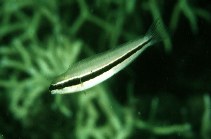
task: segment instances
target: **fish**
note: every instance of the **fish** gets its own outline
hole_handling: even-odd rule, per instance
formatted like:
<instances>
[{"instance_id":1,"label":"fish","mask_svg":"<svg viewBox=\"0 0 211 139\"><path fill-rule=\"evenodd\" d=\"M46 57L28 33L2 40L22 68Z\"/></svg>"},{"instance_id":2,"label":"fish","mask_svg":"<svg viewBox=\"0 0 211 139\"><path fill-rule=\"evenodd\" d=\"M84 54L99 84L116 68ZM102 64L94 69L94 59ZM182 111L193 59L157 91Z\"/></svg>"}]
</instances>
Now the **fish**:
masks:
<instances>
[{"instance_id":1,"label":"fish","mask_svg":"<svg viewBox=\"0 0 211 139\"><path fill-rule=\"evenodd\" d=\"M139 37L138 39L128 42L116 48L107 51L82 60L77 63L74 64L67 69L67 71L55 78L51 84L49 88L49 91L53 94L60 94L75 93L79 92L84 91L97 85L108 79L123 69L127 66L133 61L143 52L148 48L158 42L162 40L161 36L160 35L160 20L156 20L151 26L147 32L143 37Z\"/></svg>"}]
</instances>

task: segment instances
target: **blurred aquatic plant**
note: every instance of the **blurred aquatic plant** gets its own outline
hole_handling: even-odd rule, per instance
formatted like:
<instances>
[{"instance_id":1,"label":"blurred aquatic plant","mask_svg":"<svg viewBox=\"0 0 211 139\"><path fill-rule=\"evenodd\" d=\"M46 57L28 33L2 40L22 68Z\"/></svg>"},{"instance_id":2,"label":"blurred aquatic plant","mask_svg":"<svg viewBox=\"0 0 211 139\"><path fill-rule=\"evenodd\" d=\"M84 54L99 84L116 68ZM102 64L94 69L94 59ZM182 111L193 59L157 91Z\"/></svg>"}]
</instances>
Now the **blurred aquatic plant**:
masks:
<instances>
[{"instance_id":1,"label":"blurred aquatic plant","mask_svg":"<svg viewBox=\"0 0 211 139\"><path fill-rule=\"evenodd\" d=\"M55 43L53 39L50 39L47 44L48 47L40 46L40 44L32 44L25 47L19 40L15 40L12 44L13 47L1 47L0 52L2 57L1 62L1 70L4 70L0 72L11 76L3 76L0 81L0 86L4 87L8 94L8 98L11 102L10 105L10 109L16 118L20 119L25 121L28 114L31 113L31 109L34 105L41 94L48 91L48 87L53 77L54 77L67 69L67 65L73 63L77 57L80 51L81 47L81 42L76 42L72 43L67 39L63 38L63 43L57 48L58 44ZM11 73L7 73L8 70ZM72 53L70 56L70 52Z\"/></svg>"},{"instance_id":2,"label":"blurred aquatic plant","mask_svg":"<svg viewBox=\"0 0 211 139\"><path fill-rule=\"evenodd\" d=\"M135 111L133 107L124 107L117 105L117 102L109 97L107 94L109 91L102 86L98 86L91 90L85 95L81 95L78 101L78 108L76 118L76 136L78 139L91 138L113 138L117 139L128 138L132 135L135 130L144 130L149 132L154 135L161 135L165 136L174 134L178 134L184 137L192 137L191 125L187 123L183 124L175 125L158 125L147 122L139 118L140 114Z\"/></svg>"},{"instance_id":3,"label":"blurred aquatic plant","mask_svg":"<svg viewBox=\"0 0 211 139\"><path fill-rule=\"evenodd\" d=\"M1 74L0 85L7 93L9 104L9 108L14 117L20 120L24 123L27 123L27 120L32 112L32 107L34 112L40 107L35 105L43 93L48 92L48 87L53 77L65 71L71 63L73 63L77 58L81 50L81 41L72 41L68 38L60 33L61 30L58 16L54 16L51 8L55 8L52 2L48 1L43 5L43 3L35 3L32 1L18 1L11 0L2 2L2 10L1 14L2 18L1 24L0 35L1 45L0 50L1 62L0 60ZM47 30L54 33L50 36L44 36L41 32ZM45 24L53 28L43 28L43 19ZM28 12L35 10L34 5L38 6L36 10L33 14ZM64 111L64 106L60 105L59 104L61 112ZM41 43L40 39L45 39L45 41Z\"/></svg>"},{"instance_id":4,"label":"blurred aquatic plant","mask_svg":"<svg viewBox=\"0 0 211 139\"><path fill-rule=\"evenodd\" d=\"M192 32L196 34L198 31L198 18L201 18L207 20L209 22L211 21L211 17L210 12L202 8L196 7L195 8L192 4L191 6L191 1L185 0L178 0L174 8L170 22L170 28L173 33L176 29L178 25L179 19L182 14L186 17L189 22Z\"/></svg>"},{"instance_id":5,"label":"blurred aquatic plant","mask_svg":"<svg viewBox=\"0 0 211 139\"><path fill-rule=\"evenodd\" d=\"M204 106L204 110L201 123L201 137L204 139L209 139L211 135L211 99L209 95L207 94L206 93L203 97Z\"/></svg>"}]
</instances>

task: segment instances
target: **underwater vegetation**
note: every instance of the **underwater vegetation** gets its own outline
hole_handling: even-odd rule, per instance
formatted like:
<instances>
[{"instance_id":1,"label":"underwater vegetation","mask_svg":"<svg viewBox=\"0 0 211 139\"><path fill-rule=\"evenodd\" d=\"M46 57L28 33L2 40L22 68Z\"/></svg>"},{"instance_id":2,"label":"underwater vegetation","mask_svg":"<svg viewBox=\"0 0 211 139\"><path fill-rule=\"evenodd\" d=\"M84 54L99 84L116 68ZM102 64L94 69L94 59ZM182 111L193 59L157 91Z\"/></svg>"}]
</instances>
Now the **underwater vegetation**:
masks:
<instances>
[{"instance_id":1,"label":"underwater vegetation","mask_svg":"<svg viewBox=\"0 0 211 139\"><path fill-rule=\"evenodd\" d=\"M54 138L87 139L94 138L98 139L153 138L209 139L211 135L211 66L210 62L211 56L211 42L210 38L211 26L211 3L207 0L159 0L53 0L0 0L0 111L0 139L13 138ZM143 35L151 24L159 18L161 22L161 35L164 41L152 47L142 55L129 67L111 79L85 92L65 95L53 95L49 93L48 88L53 78L63 72L70 66L81 59L113 48L123 43Z\"/></svg>"}]
</instances>

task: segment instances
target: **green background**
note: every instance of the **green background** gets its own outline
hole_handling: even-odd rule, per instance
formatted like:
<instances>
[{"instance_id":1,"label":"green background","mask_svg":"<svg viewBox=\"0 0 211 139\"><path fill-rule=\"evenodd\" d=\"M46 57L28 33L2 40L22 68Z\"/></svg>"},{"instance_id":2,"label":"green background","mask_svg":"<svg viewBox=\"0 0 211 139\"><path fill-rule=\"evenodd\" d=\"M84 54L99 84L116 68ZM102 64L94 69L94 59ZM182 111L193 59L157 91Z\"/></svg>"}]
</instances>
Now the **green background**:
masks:
<instances>
[{"instance_id":1,"label":"green background","mask_svg":"<svg viewBox=\"0 0 211 139\"><path fill-rule=\"evenodd\" d=\"M211 55L211 4L209 0L83 0L0 0L0 139L24 138L81 139L134 139L138 138L151 139L171 138L194 139L209 139L211 135ZM105 82L85 92L63 95L51 95L48 88L53 78L63 72L74 63L92 55L114 48L123 43L143 36L153 22L159 19L161 23L160 34L165 40L157 44L146 51L129 66L118 74Z\"/></svg>"}]
</instances>

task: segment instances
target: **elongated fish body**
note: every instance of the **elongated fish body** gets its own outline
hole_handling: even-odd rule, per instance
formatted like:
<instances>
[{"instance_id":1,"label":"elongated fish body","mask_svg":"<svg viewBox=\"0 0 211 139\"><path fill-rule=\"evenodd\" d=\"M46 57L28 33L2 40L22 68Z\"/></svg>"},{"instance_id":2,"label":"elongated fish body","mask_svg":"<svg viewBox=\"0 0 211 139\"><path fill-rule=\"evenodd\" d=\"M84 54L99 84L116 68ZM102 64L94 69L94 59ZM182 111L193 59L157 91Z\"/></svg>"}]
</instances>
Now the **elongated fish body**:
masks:
<instances>
[{"instance_id":1,"label":"elongated fish body","mask_svg":"<svg viewBox=\"0 0 211 139\"><path fill-rule=\"evenodd\" d=\"M49 88L50 92L53 94L58 94L73 93L82 91L90 88L104 81L112 76L117 73L124 68L140 55L144 50L155 43L160 40L160 38L158 34L159 24L160 26L159 20L152 25L152 26L143 38L141 38L125 44L117 48L94 56L83 60L71 66L67 71L56 78L52 83Z\"/></svg>"}]
</instances>

